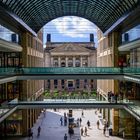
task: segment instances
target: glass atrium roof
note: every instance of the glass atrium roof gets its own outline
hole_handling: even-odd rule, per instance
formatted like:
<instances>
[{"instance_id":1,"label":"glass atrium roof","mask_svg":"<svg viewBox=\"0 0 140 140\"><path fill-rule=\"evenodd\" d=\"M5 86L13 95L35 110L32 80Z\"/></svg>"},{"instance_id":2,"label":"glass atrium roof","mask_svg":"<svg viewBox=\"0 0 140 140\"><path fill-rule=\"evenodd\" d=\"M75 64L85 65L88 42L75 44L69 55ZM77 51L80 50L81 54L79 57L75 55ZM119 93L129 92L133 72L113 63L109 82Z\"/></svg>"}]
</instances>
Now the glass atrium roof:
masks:
<instances>
[{"instance_id":1,"label":"glass atrium roof","mask_svg":"<svg viewBox=\"0 0 140 140\"><path fill-rule=\"evenodd\" d=\"M36 32L38 32L45 24L54 19L63 16L77 16L82 17L89 20L95 24L104 32L110 28L113 24L123 16L129 13L130 12L139 5L140 1L140 0L0 0L0 6L4 7L4 8L12 13L16 14L19 17Z\"/></svg>"}]
</instances>

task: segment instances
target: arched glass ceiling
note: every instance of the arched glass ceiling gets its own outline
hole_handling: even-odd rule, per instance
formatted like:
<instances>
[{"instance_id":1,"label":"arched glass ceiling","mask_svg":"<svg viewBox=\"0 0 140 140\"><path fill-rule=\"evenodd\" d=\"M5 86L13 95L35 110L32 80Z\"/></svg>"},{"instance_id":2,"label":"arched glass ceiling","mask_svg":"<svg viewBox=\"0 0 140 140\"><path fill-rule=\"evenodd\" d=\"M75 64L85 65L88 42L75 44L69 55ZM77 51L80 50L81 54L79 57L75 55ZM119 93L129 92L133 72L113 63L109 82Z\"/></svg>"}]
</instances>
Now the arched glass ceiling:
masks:
<instances>
[{"instance_id":1,"label":"arched glass ceiling","mask_svg":"<svg viewBox=\"0 0 140 140\"><path fill-rule=\"evenodd\" d=\"M37 32L47 23L53 19L63 16L77 16L85 18L96 24L100 29L104 32L108 29L120 18L134 9L139 4L139 0L0 0L0 5L4 7L8 10L19 16L24 22L28 25L36 32Z\"/></svg>"}]
</instances>

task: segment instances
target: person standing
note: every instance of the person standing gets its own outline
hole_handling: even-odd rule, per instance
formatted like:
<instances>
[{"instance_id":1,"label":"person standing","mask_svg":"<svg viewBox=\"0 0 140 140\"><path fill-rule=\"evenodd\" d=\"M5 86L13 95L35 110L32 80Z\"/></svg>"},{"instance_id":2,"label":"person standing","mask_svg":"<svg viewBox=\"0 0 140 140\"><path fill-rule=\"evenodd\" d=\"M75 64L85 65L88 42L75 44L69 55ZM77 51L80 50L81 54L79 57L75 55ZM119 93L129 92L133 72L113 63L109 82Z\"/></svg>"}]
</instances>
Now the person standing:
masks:
<instances>
[{"instance_id":1,"label":"person standing","mask_svg":"<svg viewBox=\"0 0 140 140\"><path fill-rule=\"evenodd\" d=\"M88 129L90 127L90 123L88 119L87 123Z\"/></svg>"},{"instance_id":2,"label":"person standing","mask_svg":"<svg viewBox=\"0 0 140 140\"><path fill-rule=\"evenodd\" d=\"M79 127L79 117L77 120L77 127Z\"/></svg>"},{"instance_id":3,"label":"person standing","mask_svg":"<svg viewBox=\"0 0 140 140\"><path fill-rule=\"evenodd\" d=\"M30 140L30 136L33 140L33 133L30 127L28 130L28 136Z\"/></svg>"},{"instance_id":4,"label":"person standing","mask_svg":"<svg viewBox=\"0 0 140 140\"><path fill-rule=\"evenodd\" d=\"M107 120L106 124L106 128L108 131L109 126L109 122Z\"/></svg>"},{"instance_id":5,"label":"person standing","mask_svg":"<svg viewBox=\"0 0 140 140\"><path fill-rule=\"evenodd\" d=\"M106 132L106 126L104 125L103 132L104 136Z\"/></svg>"},{"instance_id":6,"label":"person standing","mask_svg":"<svg viewBox=\"0 0 140 140\"><path fill-rule=\"evenodd\" d=\"M84 117L84 113L82 109L82 111L81 116Z\"/></svg>"},{"instance_id":7,"label":"person standing","mask_svg":"<svg viewBox=\"0 0 140 140\"><path fill-rule=\"evenodd\" d=\"M97 124L97 129L99 129L99 126L100 124L98 119Z\"/></svg>"},{"instance_id":8,"label":"person standing","mask_svg":"<svg viewBox=\"0 0 140 140\"><path fill-rule=\"evenodd\" d=\"M81 128L81 136L83 136L84 130L83 132L83 128Z\"/></svg>"},{"instance_id":9,"label":"person standing","mask_svg":"<svg viewBox=\"0 0 140 140\"><path fill-rule=\"evenodd\" d=\"M63 121L62 117L60 118L61 126L63 125Z\"/></svg>"},{"instance_id":10,"label":"person standing","mask_svg":"<svg viewBox=\"0 0 140 140\"><path fill-rule=\"evenodd\" d=\"M85 127L85 134L87 137L87 127Z\"/></svg>"},{"instance_id":11,"label":"person standing","mask_svg":"<svg viewBox=\"0 0 140 140\"><path fill-rule=\"evenodd\" d=\"M44 108L43 113L45 119L46 114L46 110Z\"/></svg>"},{"instance_id":12,"label":"person standing","mask_svg":"<svg viewBox=\"0 0 140 140\"><path fill-rule=\"evenodd\" d=\"M115 95L115 102L117 105L118 96L117 92Z\"/></svg>"},{"instance_id":13,"label":"person standing","mask_svg":"<svg viewBox=\"0 0 140 140\"><path fill-rule=\"evenodd\" d=\"M67 134L65 132L64 139L65 140L67 140Z\"/></svg>"},{"instance_id":14,"label":"person standing","mask_svg":"<svg viewBox=\"0 0 140 140\"><path fill-rule=\"evenodd\" d=\"M67 117L65 115L64 120L64 125L67 126Z\"/></svg>"},{"instance_id":15,"label":"person standing","mask_svg":"<svg viewBox=\"0 0 140 140\"><path fill-rule=\"evenodd\" d=\"M41 128L39 125L38 130L38 135L36 136L40 136Z\"/></svg>"},{"instance_id":16,"label":"person standing","mask_svg":"<svg viewBox=\"0 0 140 140\"><path fill-rule=\"evenodd\" d=\"M82 122L82 121L81 117L79 121L80 121L80 127Z\"/></svg>"}]
</instances>

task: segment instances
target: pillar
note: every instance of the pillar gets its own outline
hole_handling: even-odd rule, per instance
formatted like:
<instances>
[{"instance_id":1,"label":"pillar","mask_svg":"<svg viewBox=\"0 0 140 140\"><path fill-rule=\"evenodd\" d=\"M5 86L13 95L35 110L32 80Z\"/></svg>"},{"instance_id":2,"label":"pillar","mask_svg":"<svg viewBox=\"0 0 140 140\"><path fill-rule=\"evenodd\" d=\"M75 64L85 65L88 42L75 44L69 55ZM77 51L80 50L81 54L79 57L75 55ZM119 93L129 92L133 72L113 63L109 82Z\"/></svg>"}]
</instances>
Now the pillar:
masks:
<instances>
[{"instance_id":1,"label":"pillar","mask_svg":"<svg viewBox=\"0 0 140 140\"><path fill-rule=\"evenodd\" d=\"M88 55L88 67L90 67L90 57Z\"/></svg>"},{"instance_id":2,"label":"pillar","mask_svg":"<svg viewBox=\"0 0 140 140\"><path fill-rule=\"evenodd\" d=\"M50 80L50 92L53 92L54 90L54 80Z\"/></svg>"},{"instance_id":3,"label":"pillar","mask_svg":"<svg viewBox=\"0 0 140 140\"><path fill-rule=\"evenodd\" d=\"M73 67L75 67L75 61L76 59L74 55L73 60Z\"/></svg>"},{"instance_id":4,"label":"pillar","mask_svg":"<svg viewBox=\"0 0 140 140\"><path fill-rule=\"evenodd\" d=\"M54 67L53 62L53 57L51 57L51 67Z\"/></svg>"},{"instance_id":5,"label":"pillar","mask_svg":"<svg viewBox=\"0 0 140 140\"><path fill-rule=\"evenodd\" d=\"M80 90L83 90L84 88L84 80L80 80Z\"/></svg>"},{"instance_id":6,"label":"pillar","mask_svg":"<svg viewBox=\"0 0 140 140\"><path fill-rule=\"evenodd\" d=\"M66 55L65 62L66 67L68 67L68 57Z\"/></svg>"},{"instance_id":7,"label":"pillar","mask_svg":"<svg viewBox=\"0 0 140 140\"><path fill-rule=\"evenodd\" d=\"M62 58L58 57L58 67L61 67L61 59Z\"/></svg>"},{"instance_id":8,"label":"pillar","mask_svg":"<svg viewBox=\"0 0 140 140\"><path fill-rule=\"evenodd\" d=\"M82 67L83 66L82 57L81 55L80 60L80 67Z\"/></svg>"},{"instance_id":9,"label":"pillar","mask_svg":"<svg viewBox=\"0 0 140 140\"><path fill-rule=\"evenodd\" d=\"M58 88L57 88L60 92L62 89L61 80L58 80Z\"/></svg>"}]
</instances>

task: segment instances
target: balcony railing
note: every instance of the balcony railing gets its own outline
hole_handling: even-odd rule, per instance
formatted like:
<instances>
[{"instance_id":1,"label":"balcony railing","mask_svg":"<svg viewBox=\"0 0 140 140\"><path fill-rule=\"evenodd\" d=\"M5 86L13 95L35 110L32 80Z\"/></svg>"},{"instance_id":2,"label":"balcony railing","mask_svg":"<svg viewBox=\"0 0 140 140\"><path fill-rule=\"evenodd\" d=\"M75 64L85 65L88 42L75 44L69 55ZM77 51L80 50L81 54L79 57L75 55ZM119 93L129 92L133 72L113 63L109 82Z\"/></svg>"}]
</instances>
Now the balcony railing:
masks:
<instances>
[{"instance_id":1,"label":"balcony railing","mask_svg":"<svg viewBox=\"0 0 140 140\"><path fill-rule=\"evenodd\" d=\"M140 74L140 68L135 68L127 67L123 68L111 67L62 67L46 67L48 68L42 67L18 67L13 67L11 68L0 68L0 74L1 76L8 75L15 75L20 74L24 75L28 74L32 75L33 74L38 74L55 75L75 75L73 74L77 75L77 74L81 75L85 75L100 74Z\"/></svg>"}]
</instances>

